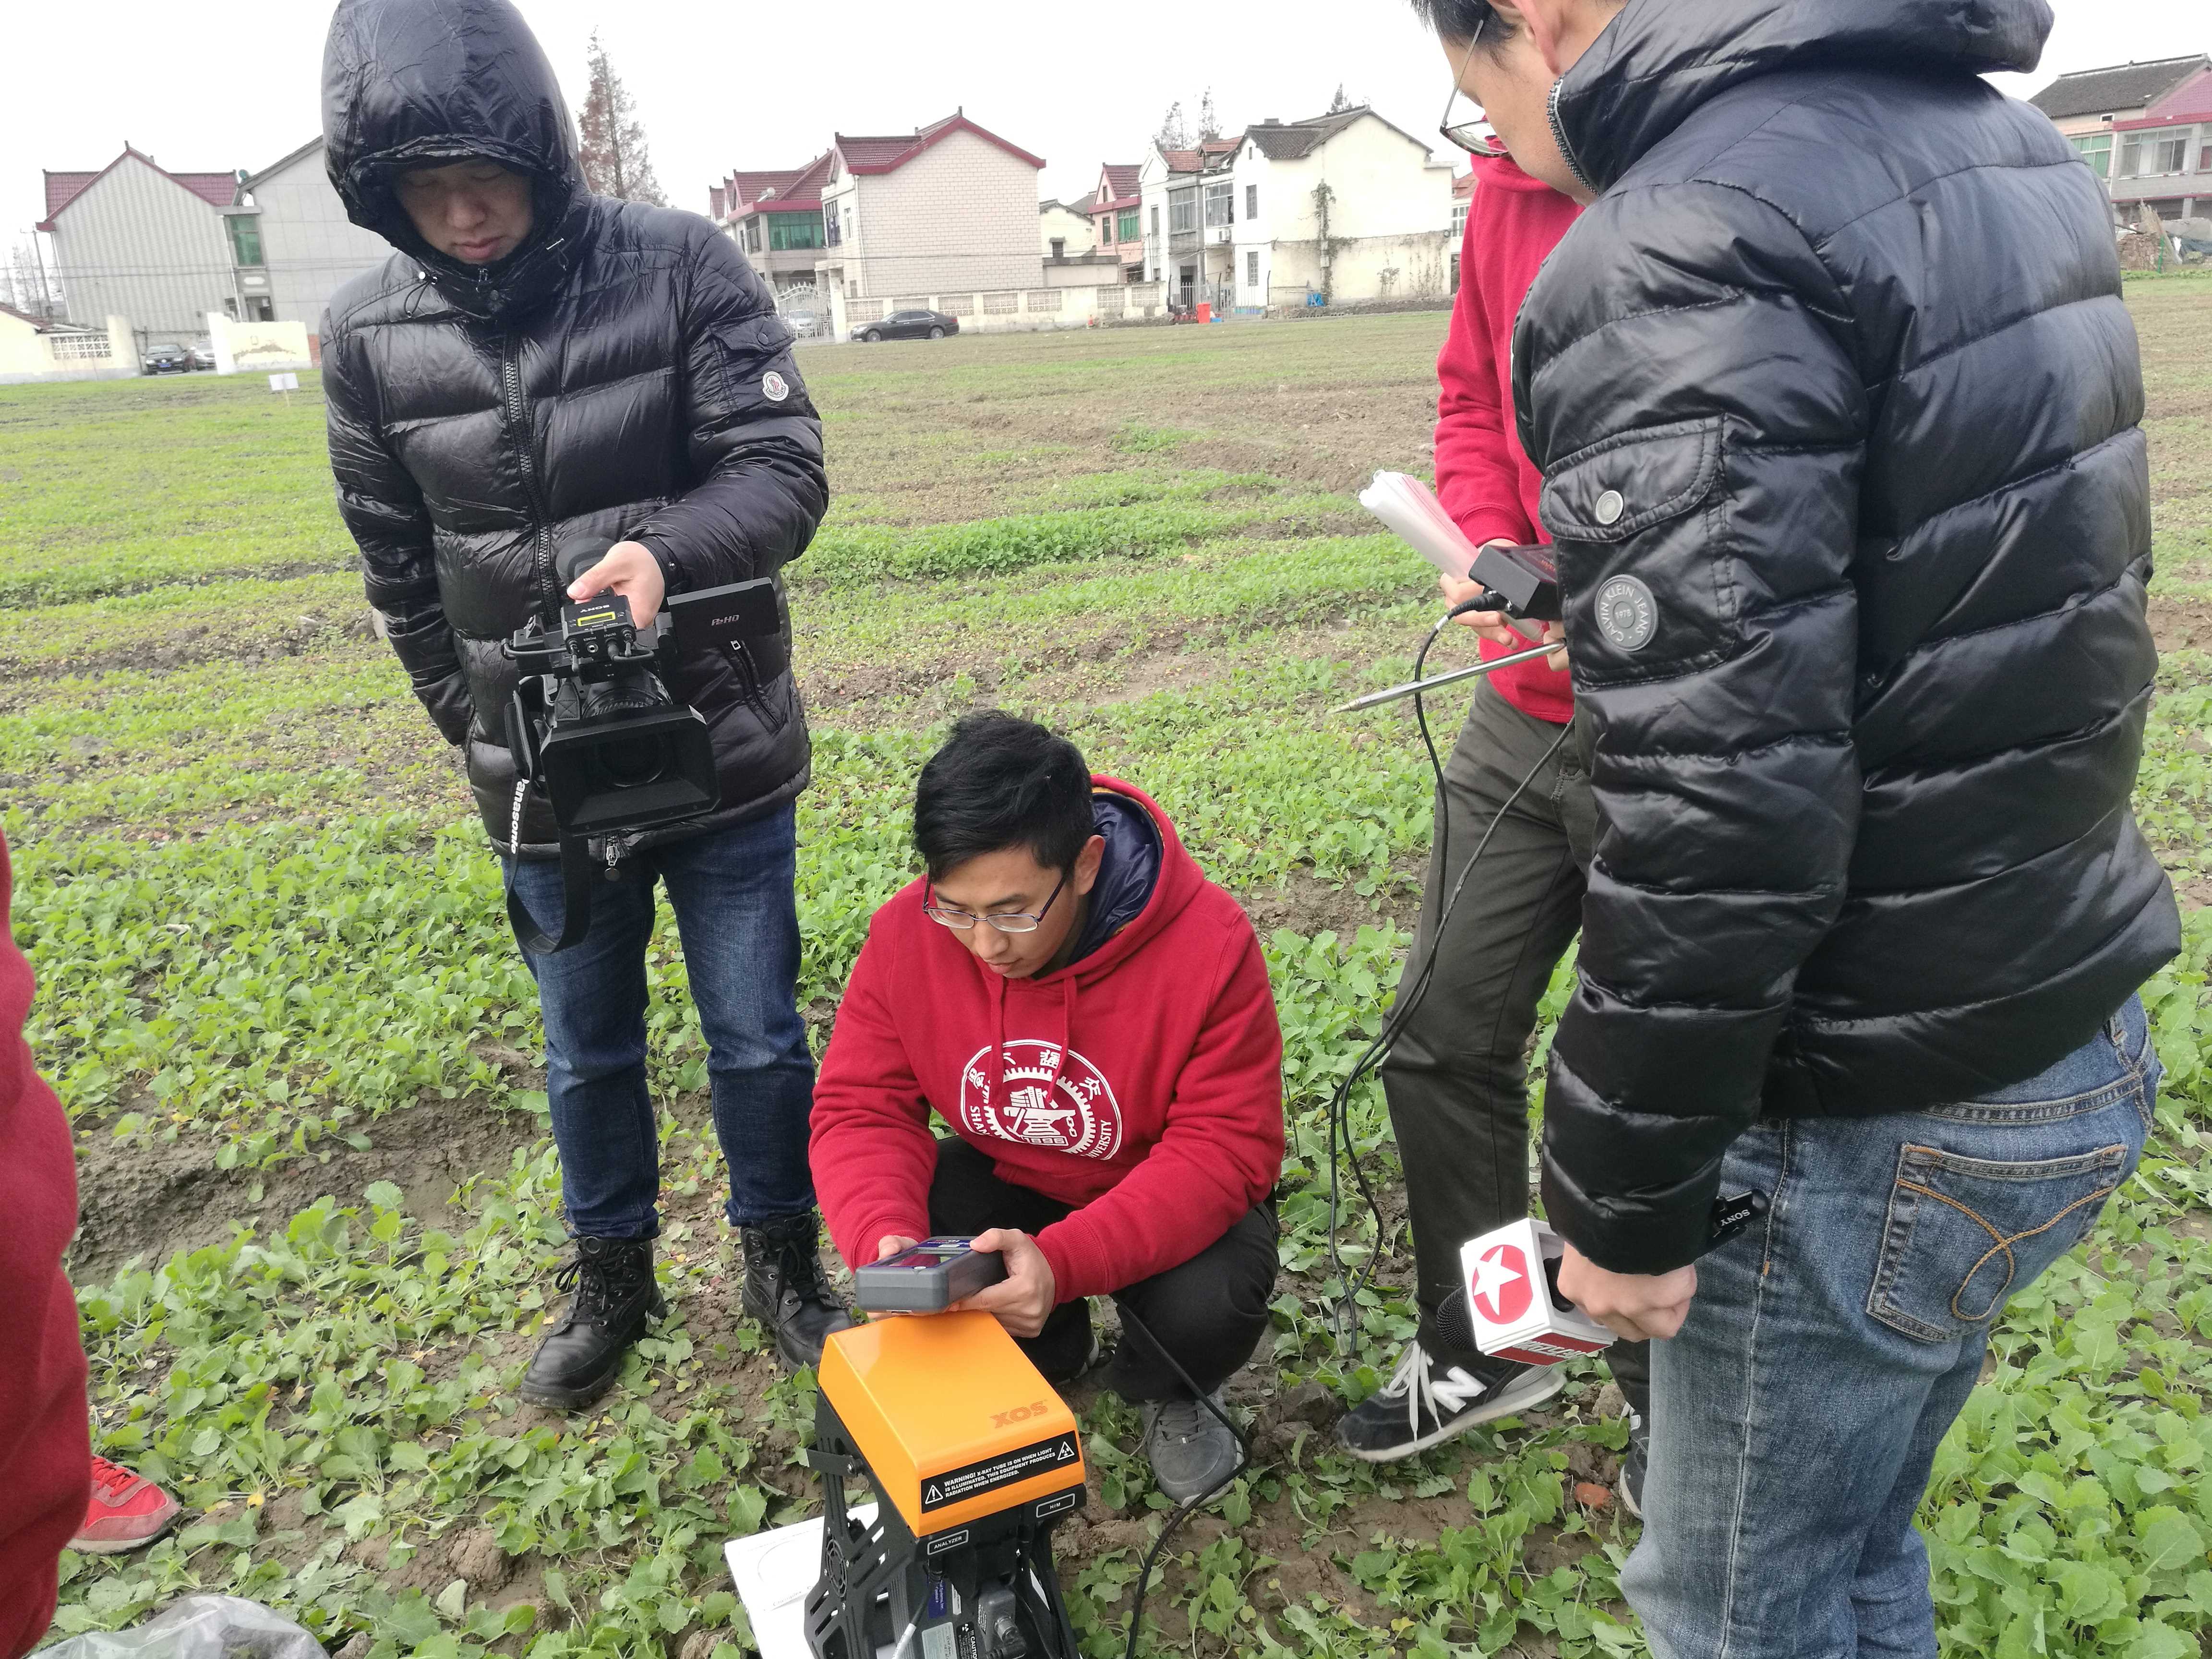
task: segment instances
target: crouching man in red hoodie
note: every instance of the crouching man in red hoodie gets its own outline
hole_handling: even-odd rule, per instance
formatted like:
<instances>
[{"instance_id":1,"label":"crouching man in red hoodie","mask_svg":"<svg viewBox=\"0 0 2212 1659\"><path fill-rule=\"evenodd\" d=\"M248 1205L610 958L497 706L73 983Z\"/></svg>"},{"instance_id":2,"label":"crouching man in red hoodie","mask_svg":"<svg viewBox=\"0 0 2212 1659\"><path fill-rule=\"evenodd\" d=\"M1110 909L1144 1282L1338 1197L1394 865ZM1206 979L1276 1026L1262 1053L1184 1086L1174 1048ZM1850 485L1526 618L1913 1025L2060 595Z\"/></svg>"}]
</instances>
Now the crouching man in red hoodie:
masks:
<instances>
[{"instance_id":1,"label":"crouching man in red hoodie","mask_svg":"<svg viewBox=\"0 0 2212 1659\"><path fill-rule=\"evenodd\" d=\"M1085 1298L1111 1294L1123 1315L1123 1335L1104 1382L1146 1409L1146 1449L1162 1492L1181 1503L1227 1479L1240 1456L1235 1440L1158 1350L1214 1399L1264 1336L1278 1262L1271 1191L1282 1165L1281 1042L1264 960L1249 919L1230 895L1205 878L1159 807L1133 786L1091 774L1075 745L1041 726L996 711L965 717L920 774L913 833L927 872L877 911L843 1000L815 1091L810 1158L834 1243L854 1266L890 1255L931 1234L969 1235L1004 1255L1009 1277L963 1304L994 1313L1051 1382L1070 1381L1098 1359ZM931 1133L933 1108L953 1133Z\"/></svg>"}]
</instances>

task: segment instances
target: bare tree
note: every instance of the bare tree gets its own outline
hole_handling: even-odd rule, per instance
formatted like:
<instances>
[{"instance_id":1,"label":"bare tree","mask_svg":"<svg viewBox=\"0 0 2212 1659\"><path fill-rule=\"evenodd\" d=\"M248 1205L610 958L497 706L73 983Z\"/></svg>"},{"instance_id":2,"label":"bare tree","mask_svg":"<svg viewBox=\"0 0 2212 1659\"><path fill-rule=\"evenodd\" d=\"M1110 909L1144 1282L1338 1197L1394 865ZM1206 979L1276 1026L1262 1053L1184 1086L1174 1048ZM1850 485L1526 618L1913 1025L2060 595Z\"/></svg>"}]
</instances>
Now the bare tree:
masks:
<instances>
[{"instance_id":1,"label":"bare tree","mask_svg":"<svg viewBox=\"0 0 2212 1659\"><path fill-rule=\"evenodd\" d=\"M611 65L595 29L591 38L588 58L590 92L579 119L580 160L586 187L595 193L653 205L668 205L654 176L642 127L636 117L635 103Z\"/></svg>"},{"instance_id":2,"label":"bare tree","mask_svg":"<svg viewBox=\"0 0 2212 1659\"><path fill-rule=\"evenodd\" d=\"M12 308L41 320L51 320L59 313L58 295L35 246L29 240L17 242L10 252L7 267L0 271L0 289L5 289L6 301Z\"/></svg>"},{"instance_id":3,"label":"bare tree","mask_svg":"<svg viewBox=\"0 0 2212 1659\"><path fill-rule=\"evenodd\" d=\"M1155 143L1162 150L1189 149L1191 141L1182 103L1178 100L1170 106L1155 136Z\"/></svg>"},{"instance_id":4,"label":"bare tree","mask_svg":"<svg viewBox=\"0 0 2212 1659\"><path fill-rule=\"evenodd\" d=\"M1211 91L1210 86L1203 93L1199 112L1197 137L1200 143L1218 140L1222 135Z\"/></svg>"}]
</instances>

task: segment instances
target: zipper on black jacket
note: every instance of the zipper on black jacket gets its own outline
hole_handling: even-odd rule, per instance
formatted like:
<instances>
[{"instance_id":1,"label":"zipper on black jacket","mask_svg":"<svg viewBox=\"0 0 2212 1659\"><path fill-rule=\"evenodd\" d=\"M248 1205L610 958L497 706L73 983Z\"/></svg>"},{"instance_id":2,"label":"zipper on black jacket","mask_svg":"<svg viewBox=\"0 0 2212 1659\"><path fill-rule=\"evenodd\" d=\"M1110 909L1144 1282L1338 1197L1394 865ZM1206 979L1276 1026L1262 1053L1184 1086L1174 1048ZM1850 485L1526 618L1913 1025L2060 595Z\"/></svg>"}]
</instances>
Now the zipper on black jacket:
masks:
<instances>
[{"instance_id":1,"label":"zipper on black jacket","mask_svg":"<svg viewBox=\"0 0 2212 1659\"><path fill-rule=\"evenodd\" d=\"M514 430L533 526L534 564L548 623L559 615L561 601L550 544L550 515L538 478L528 404L520 378L518 337L511 333L502 335L501 370L503 401L510 426Z\"/></svg>"},{"instance_id":2,"label":"zipper on black jacket","mask_svg":"<svg viewBox=\"0 0 2212 1659\"><path fill-rule=\"evenodd\" d=\"M1559 112L1559 95L1563 82L1554 81L1547 98L1547 116L1552 133L1563 159L1575 179L1595 196L1600 192L1586 174L1576 157L1565 134Z\"/></svg>"}]
</instances>

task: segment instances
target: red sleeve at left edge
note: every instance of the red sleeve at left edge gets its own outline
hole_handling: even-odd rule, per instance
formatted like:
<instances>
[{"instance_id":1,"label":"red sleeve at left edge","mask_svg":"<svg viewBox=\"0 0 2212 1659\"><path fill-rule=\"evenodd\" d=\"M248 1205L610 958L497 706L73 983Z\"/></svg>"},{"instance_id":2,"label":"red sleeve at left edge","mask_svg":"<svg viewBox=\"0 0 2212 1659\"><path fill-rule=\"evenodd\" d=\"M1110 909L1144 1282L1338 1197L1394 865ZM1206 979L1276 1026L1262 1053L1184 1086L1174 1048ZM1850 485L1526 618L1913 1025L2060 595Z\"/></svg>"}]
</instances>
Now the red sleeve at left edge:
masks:
<instances>
[{"instance_id":1,"label":"red sleeve at left edge","mask_svg":"<svg viewBox=\"0 0 2212 1659\"><path fill-rule=\"evenodd\" d=\"M59 1265L76 1218L73 1143L60 1103L37 1073L21 1033L32 996L32 973L7 927L9 875L4 844L0 842L0 1353L8 1357L0 1368L0 1659L17 1659L45 1637L54 1611L58 1555L83 1520L90 1486L85 1361L73 1291Z\"/></svg>"}]
</instances>

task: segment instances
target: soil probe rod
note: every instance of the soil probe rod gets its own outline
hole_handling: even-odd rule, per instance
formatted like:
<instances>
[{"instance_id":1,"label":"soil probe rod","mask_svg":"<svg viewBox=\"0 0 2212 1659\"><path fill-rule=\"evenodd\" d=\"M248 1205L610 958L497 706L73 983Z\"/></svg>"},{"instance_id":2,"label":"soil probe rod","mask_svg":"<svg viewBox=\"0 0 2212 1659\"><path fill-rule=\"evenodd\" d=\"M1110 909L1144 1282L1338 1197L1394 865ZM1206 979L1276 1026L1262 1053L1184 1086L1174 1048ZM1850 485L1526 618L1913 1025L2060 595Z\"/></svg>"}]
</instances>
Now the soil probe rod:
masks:
<instances>
[{"instance_id":1,"label":"soil probe rod","mask_svg":"<svg viewBox=\"0 0 2212 1659\"><path fill-rule=\"evenodd\" d=\"M1420 692L1435 690L1466 679L1484 675L1520 663L1535 660L1562 648L1557 641L1479 663L1423 679L1414 680L1363 696L1328 711L1333 714L1342 714L1382 705Z\"/></svg>"}]
</instances>

